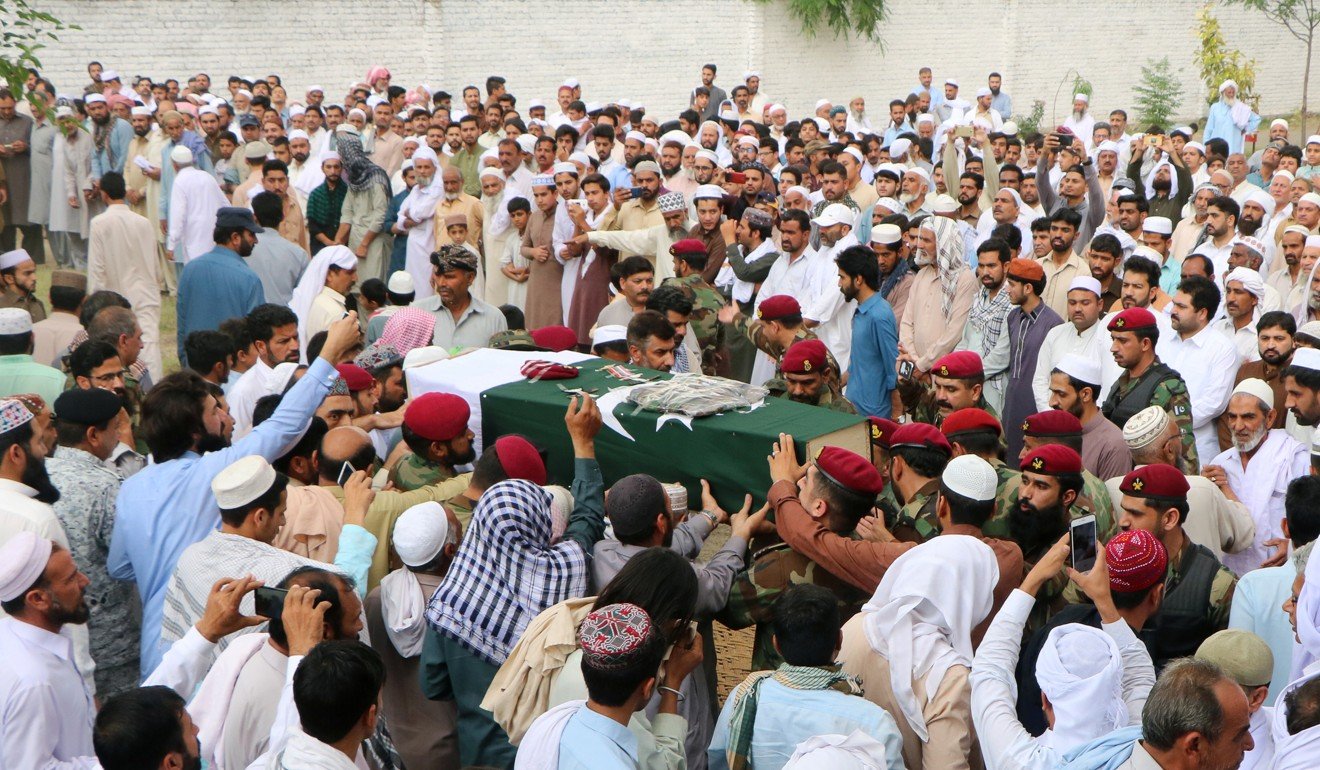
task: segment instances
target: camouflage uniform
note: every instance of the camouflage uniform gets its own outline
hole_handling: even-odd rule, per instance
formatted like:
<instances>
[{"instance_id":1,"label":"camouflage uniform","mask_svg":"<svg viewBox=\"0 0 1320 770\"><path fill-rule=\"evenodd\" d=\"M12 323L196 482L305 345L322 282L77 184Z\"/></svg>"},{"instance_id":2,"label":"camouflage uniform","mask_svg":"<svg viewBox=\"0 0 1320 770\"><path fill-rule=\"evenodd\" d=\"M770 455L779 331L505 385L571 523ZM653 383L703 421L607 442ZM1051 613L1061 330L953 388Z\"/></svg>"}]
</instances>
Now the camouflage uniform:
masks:
<instances>
[{"instance_id":1,"label":"camouflage uniform","mask_svg":"<svg viewBox=\"0 0 1320 770\"><path fill-rule=\"evenodd\" d=\"M699 272L683 277L670 277L661 284L681 287L694 304L689 326L701 350L701 367L704 374L715 375L717 364L726 354L725 329L716 316L725 303L721 294L704 280Z\"/></svg>"},{"instance_id":2,"label":"camouflage uniform","mask_svg":"<svg viewBox=\"0 0 1320 770\"><path fill-rule=\"evenodd\" d=\"M793 585L807 583L818 585L830 590L838 600L842 617L849 617L857 612L870 596L833 575L784 543L780 542L755 551L748 560L749 566L738 574L731 587L727 603L715 618L728 627L736 630L756 625L751 670L775 670L783 660L773 648L772 605L778 596Z\"/></svg>"},{"instance_id":3,"label":"camouflage uniform","mask_svg":"<svg viewBox=\"0 0 1320 770\"><path fill-rule=\"evenodd\" d=\"M389 480L398 491L407 492L440 483L456 476L451 469L429 463L414 453L408 453L395 467L389 474Z\"/></svg>"},{"instance_id":4,"label":"camouflage uniform","mask_svg":"<svg viewBox=\"0 0 1320 770\"><path fill-rule=\"evenodd\" d=\"M1182 456L1184 474L1195 475L1199 473L1200 465L1194 436L1190 398L1184 379L1178 378L1163 381L1156 386L1149 401L1145 406L1160 406L1168 413L1181 431L1183 451ZM1110 399L1116 396L1119 403L1139 383L1132 380L1128 371L1124 371L1112 387Z\"/></svg>"},{"instance_id":5,"label":"camouflage uniform","mask_svg":"<svg viewBox=\"0 0 1320 770\"><path fill-rule=\"evenodd\" d=\"M944 419L936 405L936 396L933 388L916 383L914 388L911 380L906 383L900 381L899 392L911 421L927 423L939 427ZM997 420L1001 417L996 409L985 400L984 391L974 407L985 411ZM1001 432L1001 446L1003 443L1003 437Z\"/></svg>"},{"instance_id":6,"label":"camouflage uniform","mask_svg":"<svg viewBox=\"0 0 1320 770\"><path fill-rule=\"evenodd\" d=\"M788 347L780 345L763 332L764 322L758 319L749 319L744 315L740 314L735 317L733 324L736 333L744 334L748 340L760 350L775 359L775 375L764 384L772 396L783 397L788 388L782 374L782 361ZM825 376L825 382L829 395L829 401L824 394L819 405L856 415L856 409L843 397L840 379L841 374L838 362L827 347L827 372ZM798 329L790 345L805 340L819 339L812 331L803 326ZM848 405L846 409L840 406L830 406L835 401L842 401Z\"/></svg>"},{"instance_id":7,"label":"camouflage uniform","mask_svg":"<svg viewBox=\"0 0 1320 770\"><path fill-rule=\"evenodd\" d=\"M887 516L886 527L897 540L904 542L923 543L940 534L941 529L936 510L938 497L939 479L933 479L918 491L901 507L896 516L891 518Z\"/></svg>"}]
</instances>

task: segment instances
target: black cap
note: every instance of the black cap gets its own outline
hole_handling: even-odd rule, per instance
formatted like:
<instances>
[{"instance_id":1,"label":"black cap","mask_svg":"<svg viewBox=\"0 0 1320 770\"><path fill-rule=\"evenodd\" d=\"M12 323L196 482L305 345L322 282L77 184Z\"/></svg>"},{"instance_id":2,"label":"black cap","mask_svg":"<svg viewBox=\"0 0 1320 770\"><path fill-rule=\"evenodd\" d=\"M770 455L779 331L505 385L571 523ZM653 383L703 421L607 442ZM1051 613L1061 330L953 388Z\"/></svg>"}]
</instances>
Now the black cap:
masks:
<instances>
[{"instance_id":1,"label":"black cap","mask_svg":"<svg viewBox=\"0 0 1320 770\"><path fill-rule=\"evenodd\" d=\"M257 223L251 210L240 207L222 207L216 212L216 227L238 227L246 229L255 234L263 233L264 229Z\"/></svg>"},{"instance_id":2,"label":"black cap","mask_svg":"<svg viewBox=\"0 0 1320 770\"><path fill-rule=\"evenodd\" d=\"M239 118L239 123L240 127L259 127L261 122L254 116L246 113Z\"/></svg>"},{"instance_id":3,"label":"black cap","mask_svg":"<svg viewBox=\"0 0 1320 770\"><path fill-rule=\"evenodd\" d=\"M112 391L99 388L81 389L76 387L62 393L55 401L53 408L58 419L85 425L100 425L115 417L124 406L121 397Z\"/></svg>"}]
</instances>

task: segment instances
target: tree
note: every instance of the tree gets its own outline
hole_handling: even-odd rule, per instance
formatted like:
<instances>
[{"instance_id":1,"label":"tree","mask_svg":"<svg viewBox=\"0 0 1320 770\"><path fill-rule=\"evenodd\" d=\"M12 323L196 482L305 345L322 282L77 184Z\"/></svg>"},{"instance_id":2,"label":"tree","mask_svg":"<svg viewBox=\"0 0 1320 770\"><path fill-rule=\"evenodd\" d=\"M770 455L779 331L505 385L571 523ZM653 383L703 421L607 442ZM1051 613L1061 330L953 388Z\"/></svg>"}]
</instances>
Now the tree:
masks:
<instances>
[{"instance_id":1,"label":"tree","mask_svg":"<svg viewBox=\"0 0 1320 770\"><path fill-rule=\"evenodd\" d=\"M847 37L854 33L873 42L880 42L879 26L888 18L888 9L884 0L786 0L790 14L800 22L805 33L809 36L814 36L823 28L829 28L836 37ZM774 0L757 0L766 4Z\"/></svg>"},{"instance_id":2,"label":"tree","mask_svg":"<svg viewBox=\"0 0 1320 770\"><path fill-rule=\"evenodd\" d=\"M28 0L0 0L0 61L0 80L16 95L25 93L24 85L30 68L39 69L41 64L36 53L45 47L45 43L58 41L58 32L81 29L75 25L66 24L51 14L36 9ZM44 102L39 101L34 94L27 94L34 109L45 109Z\"/></svg>"},{"instance_id":3,"label":"tree","mask_svg":"<svg viewBox=\"0 0 1320 770\"><path fill-rule=\"evenodd\" d=\"M1148 59L1146 65L1142 67L1140 83L1132 89L1136 95L1137 121L1140 125L1153 125L1168 128L1183 98L1183 86L1174 75L1167 56L1160 60Z\"/></svg>"},{"instance_id":4,"label":"tree","mask_svg":"<svg viewBox=\"0 0 1320 770\"><path fill-rule=\"evenodd\" d=\"M1301 120L1300 135L1307 136L1306 122L1307 118L1309 81L1313 50L1317 29L1320 25L1320 4L1315 0L1224 0L1227 5L1238 5L1261 12L1270 20L1286 28L1288 32L1306 47L1306 56L1302 89Z\"/></svg>"},{"instance_id":5,"label":"tree","mask_svg":"<svg viewBox=\"0 0 1320 770\"><path fill-rule=\"evenodd\" d=\"M1026 114L1018 117L1016 121L1018 125L1018 132L1020 136L1028 135L1040 131L1040 125L1043 119L1045 106L1045 102L1039 99L1033 100L1031 110Z\"/></svg>"},{"instance_id":6,"label":"tree","mask_svg":"<svg viewBox=\"0 0 1320 770\"><path fill-rule=\"evenodd\" d=\"M1225 80L1232 79L1238 85L1238 98L1254 106L1257 100L1254 90L1256 60L1246 60L1241 52L1229 48L1218 20L1210 13L1210 6L1206 5L1197 12L1198 34L1201 44L1194 57L1206 89L1205 98L1207 104L1212 104L1219 99L1218 87Z\"/></svg>"}]
</instances>

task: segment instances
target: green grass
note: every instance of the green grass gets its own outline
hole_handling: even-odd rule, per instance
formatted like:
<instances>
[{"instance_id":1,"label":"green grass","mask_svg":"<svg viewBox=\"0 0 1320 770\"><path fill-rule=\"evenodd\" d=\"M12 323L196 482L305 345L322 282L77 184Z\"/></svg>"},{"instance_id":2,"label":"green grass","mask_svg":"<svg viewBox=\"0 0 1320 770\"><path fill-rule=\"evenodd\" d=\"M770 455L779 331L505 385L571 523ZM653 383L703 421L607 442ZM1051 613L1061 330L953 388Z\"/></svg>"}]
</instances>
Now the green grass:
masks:
<instances>
[{"instance_id":1,"label":"green grass","mask_svg":"<svg viewBox=\"0 0 1320 770\"><path fill-rule=\"evenodd\" d=\"M176 305L173 297L162 296L160 315L160 344L165 372L177 371L179 367L176 339ZM54 260L48 247L47 251L48 263L37 267L38 294L46 304L49 311L49 297L50 277L54 267Z\"/></svg>"}]
</instances>

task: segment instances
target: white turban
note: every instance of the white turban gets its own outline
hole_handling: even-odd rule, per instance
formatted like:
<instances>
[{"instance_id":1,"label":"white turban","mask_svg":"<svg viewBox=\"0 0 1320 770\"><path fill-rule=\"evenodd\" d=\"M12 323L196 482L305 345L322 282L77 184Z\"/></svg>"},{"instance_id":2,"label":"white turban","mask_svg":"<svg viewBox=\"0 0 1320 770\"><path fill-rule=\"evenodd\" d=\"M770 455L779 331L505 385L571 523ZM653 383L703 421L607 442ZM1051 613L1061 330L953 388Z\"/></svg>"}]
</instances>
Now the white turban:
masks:
<instances>
[{"instance_id":1,"label":"white turban","mask_svg":"<svg viewBox=\"0 0 1320 770\"><path fill-rule=\"evenodd\" d=\"M1264 299L1265 285L1259 273L1255 270L1241 266L1235 268L1226 275L1225 284L1236 281L1240 282L1245 290L1253 295L1259 300Z\"/></svg>"},{"instance_id":2,"label":"white turban","mask_svg":"<svg viewBox=\"0 0 1320 770\"><path fill-rule=\"evenodd\" d=\"M0 601L8 602L18 598L43 575L53 549L52 541L29 531L22 531L13 536L0 547Z\"/></svg>"},{"instance_id":3,"label":"white turban","mask_svg":"<svg viewBox=\"0 0 1320 770\"><path fill-rule=\"evenodd\" d=\"M1054 727L1046 734L1052 748L1061 756L1076 747L1128 724L1128 711L1122 695L1123 662L1116 642L1103 630L1079 624L1066 624L1051 630L1039 655L1035 673L1041 689L1052 705L1055 717Z\"/></svg>"},{"instance_id":4,"label":"white turban","mask_svg":"<svg viewBox=\"0 0 1320 770\"><path fill-rule=\"evenodd\" d=\"M302 355L306 355L306 322L314 300L324 287L329 268L333 266L346 270L357 269L358 259L352 250L342 245L326 246L310 261L293 292L289 305L298 317L299 336L303 343L301 347Z\"/></svg>"},{"instance_id":5,"label":"white turban","mask_svg":"<svg viewBox=\"0 0 1320 770\"><path fill-rule=\"evenodd\" d=\"M437 165L439 161L435 152L428 146L424 144L417 148L414 152L412 159L414 163L425 160Z\"/></svg>"},{"instance_id":6,"label":"white turban","mask_svg":"<svg viewBox=\"0 0 1320 770\"><path fill-rule=\"evenodd\" d=\"M889 767L886 746L861 730L854 730L850 735L826 734L811 737L799 744L787 763L783 765L783 770L870 770Z\"/></svg>"}]
</instances>

